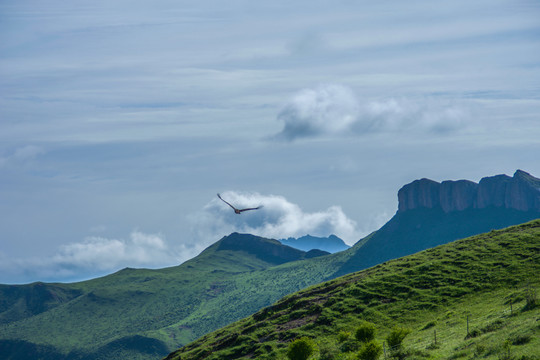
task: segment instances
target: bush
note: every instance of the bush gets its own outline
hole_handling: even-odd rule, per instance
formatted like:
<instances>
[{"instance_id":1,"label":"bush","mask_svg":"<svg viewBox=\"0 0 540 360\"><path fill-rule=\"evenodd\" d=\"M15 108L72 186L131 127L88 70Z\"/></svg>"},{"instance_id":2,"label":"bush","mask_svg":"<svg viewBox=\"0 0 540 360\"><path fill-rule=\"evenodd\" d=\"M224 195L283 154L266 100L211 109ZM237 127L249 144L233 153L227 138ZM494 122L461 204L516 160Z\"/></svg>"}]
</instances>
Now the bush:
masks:
<instances>
[{"instance_id":1,"label":"bush","mask_svg":"<svg viewBox=\"0 0 540 360\"><path fill-rule=\"evenodd\" d=\"M340 351L339 350L337 346L334 342L321 342L323 343L319 343L319 360L335 360Z\"/></svg>"},{"instance_id":2,"label":"bush","mask_svg":"<svg viewBox=\"0 0 540 360\"><path fill-rule=\"evenodd\" d=\"M306 360L313 354L314 350L314 346L312 342L309 338L304 337L294 341L289 345L287 353L287 357L291 360Z\"/></svg>"},{"instance_id":3,"label":"bush","mask_svg":"<svg viewBox=\"0 0 540 360\"><path fill-rule=\"evenodd\" d=\"M503 344L498 357L501 360L512 360L513 358L511 354L511 342L508 340Z\"/></svg>"},{"instance_id":4,"label":"bush","mask_svg":"<svg viewBox=\"0 0 540 360\"><path fill-rule=\"evenodd\" d=\"M533 289L528 286L525 291L525 296L526 304L523 309L523 311L526 311L531 310L537 307L538 305L538 300L537 296L536 289Z\"/></svg>"},{"instance_id":5,"label":"bush","mask_svg":"<svg viewBox=\"0 0 540 360\"><path fill-rule=\"evenodd\" d=\"M392 350L396 350L401 348L404 339L411 331L410 329L398 327L395 327L386 338L387 343L390 349Z\"/></svg>"},{"instance_id":6,"label":"bush","mask_svg":"<svg viewBox=\"0 0 540 360\"><path fill-rule=\"evenodd\" d=\"M365 343L364 344L358 353L358 359L361 360L377 360L380 356L382 354L383 350L382 346L373 340L370 341Z\"/></svg>"},{"instance_id":7,"label":"bush","mask_svg":"<svg viewBox=\"0 0 540 360\"><path fill-rule=\"evenodd\" d=\"M348 332L344 331L340 331L338 334L338 342L341 343L342 343L348 340L349 339L351 334Z\"/></svg>"},{"instance_id":8,"label":"bush","mask_svg":"<svg viewBox=\"0 0 540 360\"><path fill-rule=\"evenodd\" d=\"M353 339L349 339L340 344L340 348L341 352L353 352L357 351L360 347L360 343L357 340Z\"/></svg>"},{"instance_id":9,"label":"bush","mask_svg":"<svg viewBox=\"0 0 540 360\"><path fill-rule=\"evenodd\" d=\"M375 333L376 329L374 324L369 322L365 322L356 330L355 335L356 339L361 342L367 342L373 340L375 336Z\"/></svg>"}]
</instances>

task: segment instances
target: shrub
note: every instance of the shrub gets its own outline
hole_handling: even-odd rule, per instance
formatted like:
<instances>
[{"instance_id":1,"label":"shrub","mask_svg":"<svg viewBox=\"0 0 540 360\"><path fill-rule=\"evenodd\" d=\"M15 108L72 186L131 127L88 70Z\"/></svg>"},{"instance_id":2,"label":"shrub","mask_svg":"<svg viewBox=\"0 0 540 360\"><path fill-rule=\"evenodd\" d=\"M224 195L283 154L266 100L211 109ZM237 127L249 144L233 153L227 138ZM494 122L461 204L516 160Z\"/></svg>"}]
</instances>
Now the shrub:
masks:
<instances>
[{"instance_id":1,"label":"shrub","mask_svg":"<svg viewBox=\"0 0 540 360\"><path fill-rule=\"evenodd\" d=\"M319 360L335 360L340 351L339 350L337 346L334 342L321 342L323 343L319 343Z\"/></svg>"},{"instance_id":2,"label":"shrub","mask_svg":"<svg viewBox=\"0 0 540 360\"><path fill-rule=\"evenodd\" d=\"M398 327L395 327L386 338L386 340L391 350L401 349L402 343L404 339L411 331L410 329Z\"/></svg>"},{"instance_id":3,"label":"shrub","mask_svg":"<svg viewBox=\"0 0 540 360\"><path fill-rule=\"evenodd\" d=\"M353 339L348 339L341 343L340 348L342 352L352 352L356 351L360 348L360 344L357 340Z\"/></svg>"},{"instance_id":4,"label":"shrub","mask_svg":"<svg viewBox=\"0 0 540 360\"><path fill-rule=\"evenodd\" d=\"M355 335L356 339L361 342L367 342L373 340L375 336L375 333L376 329L374 324L369 322L365 322L356 330Z\"/></svg>"},{"instance_id":5,"label":"shrub","mask_svg":"<svg viewBox=\"0 0 540 360\"><path fill-rule=\"evenodd\" d=\"M525 291L525 296L526 304L523 309L523 311L526 311L531 310L537 307L538 305L538 300L537 296L536 289L531 288L528 286Z\"/></svg>"},{"instance_id":6,"label":"shrub","mask_svg":"<svg viewBox=\"0 0 540 360\"><path fill-rule=\"evenodd\" d=\"M344 342L350 338L350 333L342 330L338 334L338 341L339 343L343 343Z\"/></svg>"},{"instance_id":7,"label":"shrub","mask_svg":"<svg viewBox=\"0 0 540 360\"><path fill-rule=\"evenodd\" d=\"M508 340L503 344L498 357L501 360L512 360L513 358L511 354L511 342Z\"/></svg>"},{"instance_id":8,"label":"shrub","mask_svg":"<svg viewBox=\"0 0 540 360\"><path fill-rule=\"evenodd\" d=\"M311 356L314 351L314 346L312 342L309 338L304 337L294 341L289 345L287 353L287 357L291 360L307 360Z\"/></svg>"},{"instance_id":9,"label":"shrub","mask_svg":"<svg viewBox=\"0 0 540 360\"><path fill-rule=\"evenodd\" d=\"M372 339L371 341L367 342L365 342L358 353L358 359L361 360L377 360L380 356L382 354L383 350L382 346Z\"/></svg>"}]
</instances>

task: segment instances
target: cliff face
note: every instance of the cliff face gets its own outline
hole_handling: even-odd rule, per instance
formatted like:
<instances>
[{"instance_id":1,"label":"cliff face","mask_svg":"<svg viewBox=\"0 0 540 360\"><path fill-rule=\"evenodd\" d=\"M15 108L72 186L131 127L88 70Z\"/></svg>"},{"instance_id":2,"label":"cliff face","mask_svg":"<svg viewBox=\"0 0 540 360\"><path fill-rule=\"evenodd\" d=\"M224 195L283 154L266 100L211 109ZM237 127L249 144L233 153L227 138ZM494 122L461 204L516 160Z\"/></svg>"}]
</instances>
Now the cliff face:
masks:
<instances>
[{"instance_id":1,"label":"cliff face","mask_svg":"<svg viewBox=\"0 0 540 360\"><path fill-rule=\"evenodd\" d=\"M483 178L478 184L467 180L437 182L429 179L416 180L402 187L398 193L399 206L397 211L402 212L418 208L442 208L444 212L461 211L470 208L480 209L490 207L501 207L523 211L540 211L540 180L521 170L517 170L513 177L502 175Z\"/></svg>"}]
</instances>

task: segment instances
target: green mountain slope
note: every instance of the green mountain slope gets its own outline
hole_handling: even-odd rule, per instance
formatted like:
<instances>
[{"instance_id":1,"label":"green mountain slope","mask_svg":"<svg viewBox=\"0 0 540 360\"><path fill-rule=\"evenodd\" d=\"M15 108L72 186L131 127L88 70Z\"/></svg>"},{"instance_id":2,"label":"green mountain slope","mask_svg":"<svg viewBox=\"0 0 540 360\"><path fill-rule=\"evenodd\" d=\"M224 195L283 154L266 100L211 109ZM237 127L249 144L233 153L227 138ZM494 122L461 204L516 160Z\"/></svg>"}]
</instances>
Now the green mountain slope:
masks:
<instances>
[{"instance_id":1,"label":"green mountain slope","mask_svg":"<svg viewBox=\"0 0 540 360\"><path fill-rule=\"evenodd\" d=\"M50 358L67 360L132 359L150 360L165 354L210 332L252 314L285 296L301 289L393 259L469 236L540 218L540 192L537 187L539 180L519 170L512 178L503 175L484 179L478 185L465 181L439 183L425 179L404 186L397 195L400 202L396 215L384 226L345 251L329 254L316 250L305 252L282 245L277 241L246 234L233 234L220 240L193 259L179 266L159 270L127 269L98 279L72 284L35 284L15 286L0 285L0 349L10 349L2 352L25 354L24 359ZM476 189L477 199L471 198L470 187Z\"/></svg>"},{"instance_id":2,"label":"green mountain slope","mask_svg":"<svg viewBox=\"0 0 540 360\"><path fill-rule=\"evenodd\" d=\"M51 358L79 359L130 358L150 359L159 356L220 326L223 326L240 317L206 315L208 309L221 307L212 300L237 289L242 289L238 296L246 297L245 289L250 287L249 281L241 280L241 275L260 271L276 265L313 256L314 254L287 247L277 241L244 234L235 233L222 239L202 252L199 256L177 267L156 270L126 269L102 278L71 284L36 284L0 287L1 298L0 329L2 340L0 347L16 352L22 347L26 357L12 357L19 359L35 359L34 354L52 354ZM146 352L143 343L147 344L156 351ZM261 306L250 311L258 310Z\"/></svg>"},{"instance_id":3,"label":"green mountain slope","mask_svg":"<svg viewBox=\"0 0 540 360\"><path fill-rule=\"evenodd\" d=\"M427 210L424 215L419 208L402 215L416 214L408 218L396 215L384 228L360 241L352 248L343 252L311 258L311 254L281 245L277 241L244 234L232 234L211 246L197 257L179 266L160 270L129 269L101 278L75 284L35 284L19 286L0 286L1 301L0 332L4 345L14 349L25 348L28 360L38 353L55 353L51 358L71 360L82 359L154 359L205 334L249 315L291 293L349 272L360 270L379 262L413 252L415 248L406 246L413 233L415 241L408 245L420 244L422 248L456 239L461 234L470 235L470 232L444 233L461 223L461 228L473 232L487 231L498 224L466 213L456 213L448 225L448 217ZM500 218L518 221L529 214L520 211L515 219L508 216L508 211L501 210ZM147 352L137 346L146 342L153 352ZM485 218L493 218L493 213L484 213ZM22 341L17 348L13 341Z\"/></svg>"},{"instance_id":4,"label":"green mountain slope","mask_svg":"<svg viewBox=\"0 0 540 360\"><path fill-rule=\"evenodd\" d=\"M468 209L461 211L445 212L440 208L429 209L425 208L420 208L403 212L397 212L394 217L366 241L357 243L350 249L351 255L350 260L335 274L340 276L376 265L388 260L408 255L456 240L482 233L495 229L500 229L534 220L540 217L540 213L535 211L521 211L499 207L490 207L482 209Z\"/></svg>"},{"instance_id":5,"label":"green mountain slope","mask_svg":"<svg viewBox=\"0 0 540 360\"><path fill-rule=\"evenodd\" d=\"M460 240L351 274L311 287L289 296L245 319L205 336L169 355L167 360L210 359L284 359L289 344L296 339L307 337L316 345L313 359L354 359L360 346L353 333L366 321L376 324L375 339L380 345L396 326L411 330L400 349L392 349L385 343L387 359L393 354L400 358L421 359L449 359L468 358L503 359L540 359L540 307L536 291L540 285L540 219L529 223Z\"/></svg>"}]
</instances>

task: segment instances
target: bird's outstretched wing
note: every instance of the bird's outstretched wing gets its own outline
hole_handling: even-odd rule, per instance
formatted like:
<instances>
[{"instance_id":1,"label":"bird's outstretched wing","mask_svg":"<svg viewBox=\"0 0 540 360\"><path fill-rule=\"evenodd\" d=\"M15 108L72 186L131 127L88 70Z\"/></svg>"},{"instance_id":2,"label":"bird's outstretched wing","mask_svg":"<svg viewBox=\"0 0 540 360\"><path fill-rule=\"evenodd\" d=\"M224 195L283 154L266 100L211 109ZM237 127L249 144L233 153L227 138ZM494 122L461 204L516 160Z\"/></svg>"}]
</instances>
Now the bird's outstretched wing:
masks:
<instances>
[{"instance_id":1,"label":"bird's outstretched wing","mask_svg":"<svg viewBox=\"0 0 540 360\"><path fill-rule=\"evenodd\" d=\"M262 208L263 207L262 205L254 208L251 208L239 209L239 212L242 212L252 210L257 210Z\"/></svg>"},{"instance_id":2,"label":"bird's outstretched wing","mask_svg":"<svg viewBox=\"0 0 540 360\"><path fill-rule=\"evenodd\" d=\"M263 207L262 205L254 208L250 208L238 209L222 198L219 193L217 195L219 199L226 203L228 205L233 209L236 214L239 214L245 211L254 210L255 210L259 209Z\"/></svg>"},{"instance_id":3,"label":"bird's outstretched wing","mask_svg":"<svg viewBox=\"0 0 540 360\"><path fill-rule=\"evenodd\" d=\"M217 195L220 200L221 200L231 207L233 210L238 211L242 211L244 210L239 210L229 203L222 198L219 193Z\"/></svg>"}]
</instances>

